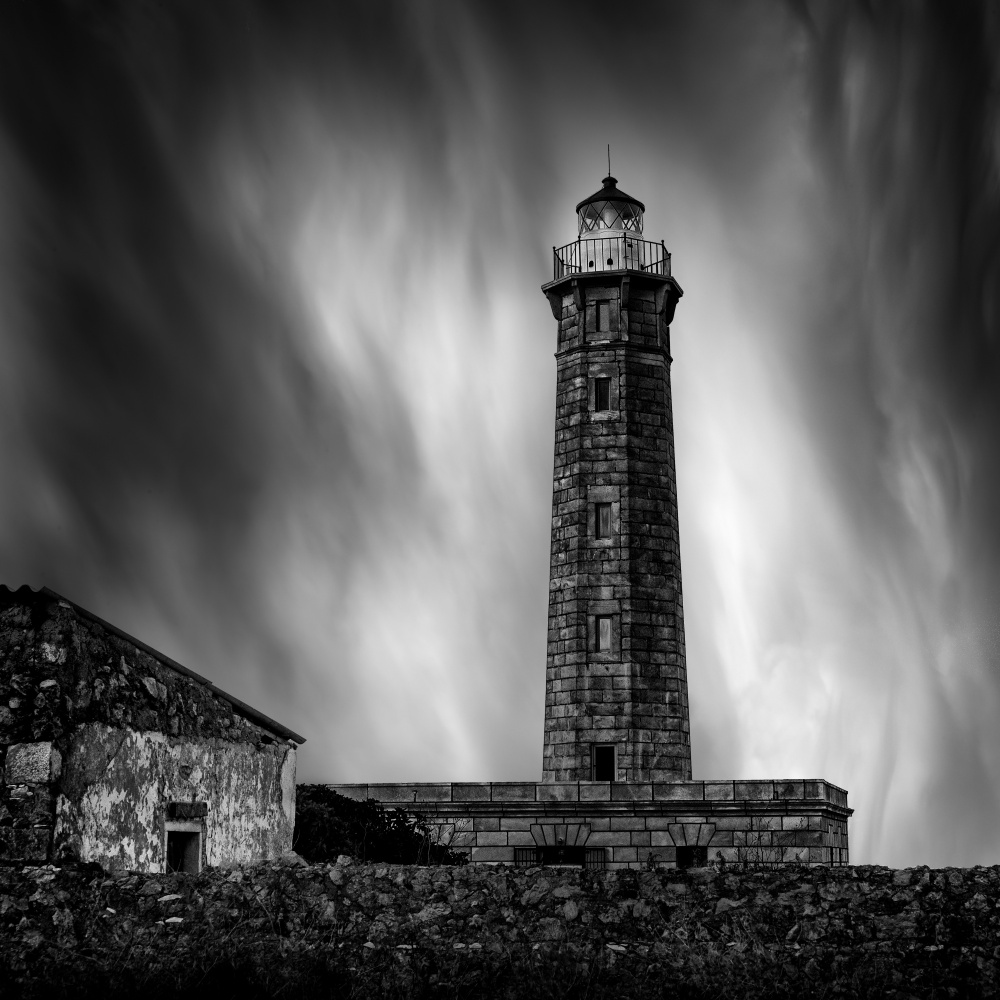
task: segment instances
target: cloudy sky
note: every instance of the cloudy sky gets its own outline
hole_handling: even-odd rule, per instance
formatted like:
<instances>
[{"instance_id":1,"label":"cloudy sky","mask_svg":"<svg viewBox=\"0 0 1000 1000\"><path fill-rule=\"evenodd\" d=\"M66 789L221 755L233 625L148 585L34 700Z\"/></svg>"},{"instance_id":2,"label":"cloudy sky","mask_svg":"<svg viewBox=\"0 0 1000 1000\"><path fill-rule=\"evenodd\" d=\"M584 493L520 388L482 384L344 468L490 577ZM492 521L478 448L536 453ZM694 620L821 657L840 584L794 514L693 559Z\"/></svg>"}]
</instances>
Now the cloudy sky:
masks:
<instances>
[{"instance_id":1,"label":"cloudy sky","mask_svg":"<svg viewBox=\"0 0 1000 1000\"><path fill-rule=\"evenodd\" d=\"M647 237L666 240L684 295L673 326L673 376L695 777L823 777L850 790L852 860L898 865L1000 863L1000 41L997 7L952 3L376 3L111 1L3 4L0 19L0 580L48 586L134 633L308 737L300 757L300 781L540 779L556 329L539 286L550 277L551 246L575 238L574 204L600 186L609 142L620 187L645 201Z\"/></svg>"}]
</instances>

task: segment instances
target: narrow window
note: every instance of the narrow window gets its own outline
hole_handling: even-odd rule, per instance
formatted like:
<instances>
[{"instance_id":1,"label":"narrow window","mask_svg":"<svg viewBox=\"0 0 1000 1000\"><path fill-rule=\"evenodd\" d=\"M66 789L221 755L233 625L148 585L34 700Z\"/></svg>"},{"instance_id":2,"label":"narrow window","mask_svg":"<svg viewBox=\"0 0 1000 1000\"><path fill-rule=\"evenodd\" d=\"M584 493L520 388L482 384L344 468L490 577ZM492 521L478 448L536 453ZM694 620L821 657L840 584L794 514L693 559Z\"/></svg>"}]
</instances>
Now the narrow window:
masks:
<instances>
[{"instance_id":1,"label":"narrow window","mask_svg":"<svg viewBox=\"0 0 1000 1000\"><path fill-rule=\"evenodd\" d=\"M595 533L597 538L610 538L612 534L612 503L597 503L595 506Z\"/></svg>"},{"instance_id":2,"label":"narrow window","mask_svg":"<svg viewBox=\"0 0 1000 1000\"><path fill-rule=\"evenodd\" d=\"M594 379L595 389L595 400L594 407L595 411L609 411L611 408L611 380L608 376Z\"/></svg>"},{"instance_id":3,"label":"narrow window","mask_svg":"<svg viewBox=\"0 0 1000 1000\"><path fill-rule=\"evenodd\" d=\"M597 300L597 332L610 332L610 300Z\"/></svg>"},{"instance_id":4,"label":"narrow window","mask_svg":"<svg viewBox=\"0 0 1000 1000\"><path fill-rule=\"evenodd\" d=\"M592 760L593 781L616 781L615 766L615 747L611 745L593 745Z\"/></svg>"},{"instance_id":5,"label":"narrow window","mask_svg":"<svg viewBox=\"0 0 1000 1000\"><path fill-rule=\"evenodd\" d=\"M184 872L198 874L200 867L200 833L192 831L184 831L168 830L167 835L167 872Z\"/></svg>"},{"instance_id":6,"label":"narrow window","mask_svg":"<svg viewBox=\"0 0 1000 1000\"><path fill-rule=\"evenodd\" d=\"M596 626L596 647L597 651L610 651L612 644L612 617L607 615L596 616L595 622Z\"/></svg>"}]
</instances>

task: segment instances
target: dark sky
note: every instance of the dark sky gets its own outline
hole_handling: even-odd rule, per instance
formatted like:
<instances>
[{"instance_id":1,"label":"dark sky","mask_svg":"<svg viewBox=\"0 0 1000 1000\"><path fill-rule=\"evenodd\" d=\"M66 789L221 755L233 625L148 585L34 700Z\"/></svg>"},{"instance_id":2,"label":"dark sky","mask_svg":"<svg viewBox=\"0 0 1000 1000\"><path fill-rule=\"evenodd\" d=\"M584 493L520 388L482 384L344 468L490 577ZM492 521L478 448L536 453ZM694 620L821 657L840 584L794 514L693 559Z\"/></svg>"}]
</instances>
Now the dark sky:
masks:
<instances>
[{"instance_id":1,"label":"dark sky","mask_svg":"<svg viewBox=\"0 0 1000 1000\"><path fill-rule=\"evenodd\" d=\"M608 143L619 186L646 202L646 237L666 240L684 294L673 328L675 410L695 777L825 776L851 792L853 860L903 865L1000 861L1000 629L1000 268L1000 13L992 3L590 3L8 2L0 7L0 563L5 584L47 585L152 643L310 738L300 757L301 780L497 780L540 777L554 386L554 322L538 286L550 276L550 247L575 237L574 204L600 186Z\"/></svg>"}]
</instances>

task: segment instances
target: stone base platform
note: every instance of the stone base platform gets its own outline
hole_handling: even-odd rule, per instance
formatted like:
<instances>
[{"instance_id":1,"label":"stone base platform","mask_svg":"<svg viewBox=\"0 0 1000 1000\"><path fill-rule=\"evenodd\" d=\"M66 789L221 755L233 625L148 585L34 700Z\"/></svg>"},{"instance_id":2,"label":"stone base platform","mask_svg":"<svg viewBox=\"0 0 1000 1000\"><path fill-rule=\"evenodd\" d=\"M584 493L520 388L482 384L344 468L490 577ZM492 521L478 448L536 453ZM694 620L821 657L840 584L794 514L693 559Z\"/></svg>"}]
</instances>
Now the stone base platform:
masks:
<instances>
[{"instance_id":1,"label":"stone base platform","mask_svg":"<svg viewBox=\"0 0 1000 1000\"><path fill-rule=\"evenodd\" d=\"M724 859L726 863L848 865L848 792L824 780L792 780L688 781L666 783L572 782L418 783L329 785L332 790L356 800L374 799L386 808L400 808L425 818L438 842L469 854L472 863L571 863L604 868L635 868L653 864L681 868Z\"/></svg>"}]
</instances>

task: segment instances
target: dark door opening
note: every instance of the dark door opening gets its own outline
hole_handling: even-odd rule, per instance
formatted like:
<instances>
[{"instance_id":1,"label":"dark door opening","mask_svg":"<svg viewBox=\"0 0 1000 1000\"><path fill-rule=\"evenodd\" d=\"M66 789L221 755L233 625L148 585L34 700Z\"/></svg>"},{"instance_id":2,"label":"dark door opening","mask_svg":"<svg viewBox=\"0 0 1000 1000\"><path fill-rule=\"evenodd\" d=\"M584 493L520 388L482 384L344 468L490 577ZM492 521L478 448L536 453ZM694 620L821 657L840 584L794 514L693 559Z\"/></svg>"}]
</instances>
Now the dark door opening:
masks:
<instances>
[{"instance_id":1,"label":"dark door opening","mask_svg":"<svg viewBox=\"0 0 1000 1000\"><path fill-rule=\"evenodd\" d=\"M708 850L707 846L678 846L676 849L676 864L678 868L706 867L708 863Z\"/></svg>"},{"instance_id":2,"label":"dark door opening","mask_svg":"<svg viewBox=\"0 0 1000 1000\"><path fill-rule=\"evenodd\" d=\"M167 831L167 872L184 872L197 874L200 868L201 836L199 832L193 831Z\"/></svg>"},{"instance_id":3,"label":"dark door opening","mask_svg":"<svg viewBox=\"0 0 1000 1000\"><path fill-rule=\"evenodd\" d=\"M615 766L615 747L611 745L594 745L593 750L593 781L616 781Z\"/></svg>"}]
</instances>

